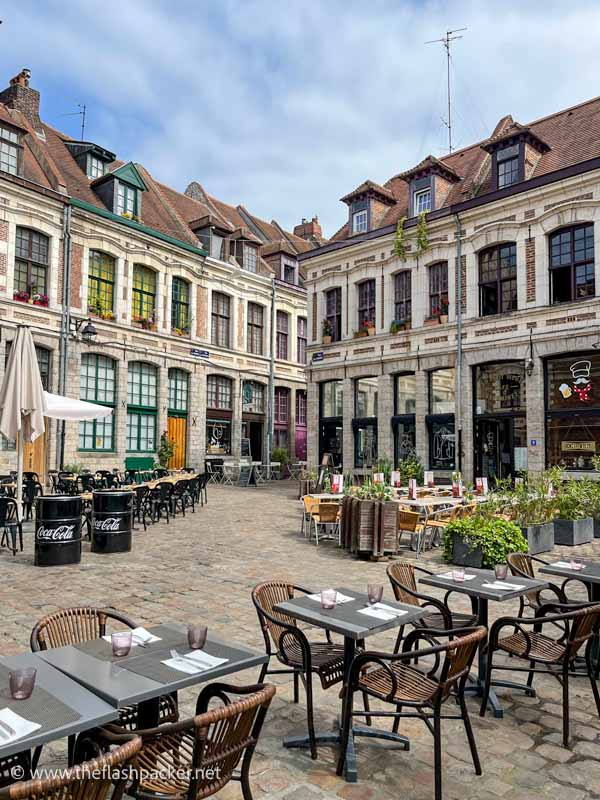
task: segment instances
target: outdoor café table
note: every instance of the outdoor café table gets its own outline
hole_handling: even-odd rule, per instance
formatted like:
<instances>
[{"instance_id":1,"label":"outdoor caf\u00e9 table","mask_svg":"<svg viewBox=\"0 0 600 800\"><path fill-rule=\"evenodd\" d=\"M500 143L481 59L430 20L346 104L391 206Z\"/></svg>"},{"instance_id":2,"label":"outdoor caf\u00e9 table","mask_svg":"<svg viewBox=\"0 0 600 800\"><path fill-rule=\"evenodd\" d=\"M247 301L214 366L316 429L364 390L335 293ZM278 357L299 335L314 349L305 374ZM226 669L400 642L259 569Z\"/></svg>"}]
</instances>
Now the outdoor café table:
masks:
<instances>
[{"instance_id":1,"label":"outdoor caf\u00e9 table","mask_svg":"<svg viewBox=\"0 0 600 800\"><path fill-rule=\"evenodd\" d=\"M290 617L320 628L339 634L344 637L344 686L347 684L350 670L356 651L357 642L384 631L414 622L421 618L426 612L419 607L385 599L381 602L405 613L390 620L383 620L358 612L368 607L368 595L345 588L338 588L337 593L355 599L336 605L335 609L327 610L322 608L320 602L307 595L302 595L275 605L274 610ZM354 725L349 739L345 763L345 777L348 782L357 782L357 766L354 743L354 736L364 736L372 738L380 738L400 743L405 750L409 750L409 740L405 737L387 730L380 730L369 726ZM309 736L289 737L284 740L284 746L290 748L309 747ZM340 732L316 733L317 743L335 743L341 740Z\"/></svg>"},{"instance_id":2,"label":"outdoor caf\u00e9 table","mask_svg":"<svg viewBox=\"0 0 600 800\"><path fill-rule=\"evenodd\" d=\"M465 582L458 582L442 576L451 574L453 567L449 567L445 572L420 578L420 583L432 586L449 591L456 591L477 599L478 617L478 624L488 628L488 601L493 601L502 603L519 597L532 590L537 590L547 587L547 582L527 578L508 576L508 580L500 582L521 588L508 590L487 588L482 584L496 583L495 573L490 570L465 568ZM483 694L487 662L486 651L487 641L482 640L478 652L478 677L470 676L472 684L465 691L471 691L478 695ZM535 697L535 690L528 686L509 681L492 680L491 685L525 691L528 696ZM503 717L502 705L491 687L488 701L496 718Z\"/></svg>"},{"instance_id":3,"label":"outdoor caf\u00e9 table","mask_svg":"<svg viewBox=\"0 0 600 800\"><path fill-rule=\"evenodd\" d=\"M111 644L103 639L97 639L73 645L41 651L38 656L116 708L138 703L138 724L140 728L150 728L159 724L159 698L190 686L206 682L265 663L268 657L264 654L258 654L244 646L224 640L210 633L203 651L213 656L228 659L225 663L192 674L176 670L160 662L170 659L170 650L175 648L180 656L189 652L185 627L169 623L146 629L154 635L160 637L160 641L131 648L130 655L119 658L112 655Z\"/></svg>"},{"instance_id":4,"label":"outdoor caf\u00e9 table","mask_svg":"<svg viewBox=\"0 0 600 800\"><path fill-rule=\"evenodd\" d=\"M115 707L50 665L37 654L23 653L18 655L0 657L0 708L8 707L15 713L32 722L40 724L40 728L30 734L9 743L4 743L4 737L0 735L0 759L39 747L48 742L70 736L70 752L76 735L95 727L118 719L118 712ZM8 672L14 668L34 667L37 671L35 689L28 700L13 700L8 691Z\"/></svg>"}]
</instances>

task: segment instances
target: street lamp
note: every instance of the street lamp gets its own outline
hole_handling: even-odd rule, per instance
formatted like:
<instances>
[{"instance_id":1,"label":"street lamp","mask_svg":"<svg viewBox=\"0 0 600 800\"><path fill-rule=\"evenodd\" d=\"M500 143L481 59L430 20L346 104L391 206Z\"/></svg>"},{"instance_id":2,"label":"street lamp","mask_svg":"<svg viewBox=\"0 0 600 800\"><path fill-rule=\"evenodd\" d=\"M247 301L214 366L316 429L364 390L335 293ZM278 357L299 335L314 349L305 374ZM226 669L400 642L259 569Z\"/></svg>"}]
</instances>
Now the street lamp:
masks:
<instances>
[{"instance_id":1,"label":"street lamp","mask_svg":"<svg viewBox=\"0 0 600 800\"><path fill-rule=\"evenodd\" d=\"M96 328L94 327L90 318L86 320L70 320L71 324L71 334L76 335L81 332L82 340L88 343L91 343L97 334Z\"/></svg>"}]
</instances>

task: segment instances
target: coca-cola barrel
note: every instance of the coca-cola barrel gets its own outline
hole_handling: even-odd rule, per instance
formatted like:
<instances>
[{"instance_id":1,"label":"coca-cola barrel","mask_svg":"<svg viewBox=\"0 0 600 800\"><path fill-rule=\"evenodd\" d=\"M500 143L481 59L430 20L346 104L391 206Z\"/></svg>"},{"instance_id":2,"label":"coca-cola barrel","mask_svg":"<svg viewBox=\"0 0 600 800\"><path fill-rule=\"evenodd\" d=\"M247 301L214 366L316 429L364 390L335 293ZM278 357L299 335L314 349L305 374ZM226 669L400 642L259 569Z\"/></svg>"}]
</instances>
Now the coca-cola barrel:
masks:
<instances>
[{"instance_id":1,"label":"coca-cola barrel","mask_svg":"<svg viewBox=\"0 0 600 800\"><path fill-rule=\"evenodd\" d=\"M127 552L131 551L134 501L133 491L100 491L93 493L92 526L91 551L98 553L108 553Z\"/></svg>"},{"instance_id":2,"label":"coca-cola barrel","mask_svg":"<svg viewBox=\"0 0 600 800\"><path fill-rule=\"evenodd\" d=\"M34 563L38 566L59 566L80 563L81 559L81 530L82 498L77 496L63 496L49 495L36 498L36 518Z\"/></svg>"}]
</instances>

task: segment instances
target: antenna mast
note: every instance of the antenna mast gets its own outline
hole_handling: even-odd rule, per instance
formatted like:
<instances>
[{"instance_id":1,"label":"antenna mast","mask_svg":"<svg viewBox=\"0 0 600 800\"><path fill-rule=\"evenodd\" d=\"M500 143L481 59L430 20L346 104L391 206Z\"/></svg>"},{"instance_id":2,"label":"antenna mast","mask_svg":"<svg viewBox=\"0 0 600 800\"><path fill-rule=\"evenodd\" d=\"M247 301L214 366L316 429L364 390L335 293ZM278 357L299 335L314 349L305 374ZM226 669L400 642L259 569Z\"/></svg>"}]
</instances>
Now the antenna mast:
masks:
<instances>
[{"instance_id":1,"label":"antenna mast","mask_svg":"<svg viewBox=\"0 0 600 800\"><path fill-rule=\"evenodd\" d=\"M438 39L428 41L424 43L442 43L446 51L447 69L447 107L448 119L444 122L448 130L449 144L449 153L453 152L452 137L451 95L451 79L450 72L451 50L451 43L456 40L464 38L461 36L454 35L467 30L467 27L446 31L445 35Z\"/></svg>"},{"instance_id":2,"label":"antenna mast","mask_svg":"<svg viewBox=\"0 0 600 800\"><path fill-rule=\"evenodd\" d=\"M84 141L85 122L86 118L86 104L78 104L78 107L82 110L79 112L81 115L81 141Z\"/></svg>"}]
</instances>

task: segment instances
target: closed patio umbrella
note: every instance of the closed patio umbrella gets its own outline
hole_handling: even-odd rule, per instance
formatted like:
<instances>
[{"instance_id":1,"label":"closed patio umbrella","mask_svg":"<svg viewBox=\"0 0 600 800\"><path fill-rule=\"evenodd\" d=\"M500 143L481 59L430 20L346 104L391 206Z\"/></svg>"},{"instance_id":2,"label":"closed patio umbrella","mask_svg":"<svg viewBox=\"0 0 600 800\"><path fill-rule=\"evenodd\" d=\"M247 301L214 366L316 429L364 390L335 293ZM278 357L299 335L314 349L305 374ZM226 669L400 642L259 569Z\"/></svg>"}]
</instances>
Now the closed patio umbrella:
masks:
<instances>
[{"instance_id":1,"label":"closed patio umbrella","mask_svg":"<svg viewBox=\"0 0 600 800\"><path fill-rule=\"evenodd\" d=\"M19 326L16 338L12 345L0 393L0 432L8 439L13 440L17 439L17 484L16 499L20 519L22 508L23 450L24 441L33 442L45 432L44 417L46 410L46 402L33 340L28 326Z\"/></svg>"},{"instance_id":2,"label":"closed patio umbrella","mask_svg":"<svg viewBox=\"0 0 600 800\"><path fill-rule=\"evenodd\" d=\"M113 413L113 409L108 407L88 402L46 392L44 392L46 408L45 415L50 418L65 420L90 420L108 416Z\"/></svg>"}]
</instances>

